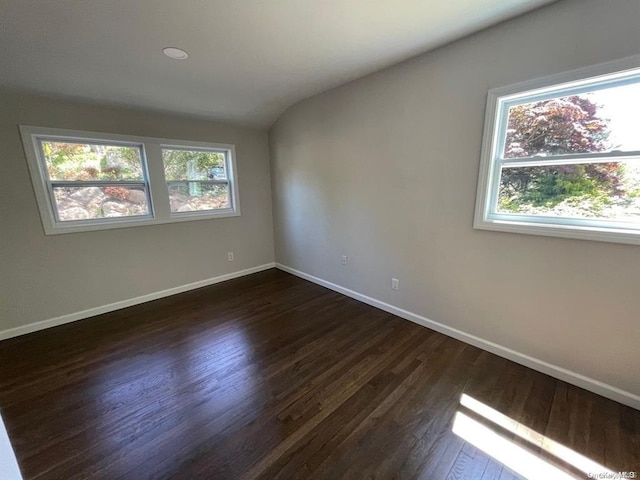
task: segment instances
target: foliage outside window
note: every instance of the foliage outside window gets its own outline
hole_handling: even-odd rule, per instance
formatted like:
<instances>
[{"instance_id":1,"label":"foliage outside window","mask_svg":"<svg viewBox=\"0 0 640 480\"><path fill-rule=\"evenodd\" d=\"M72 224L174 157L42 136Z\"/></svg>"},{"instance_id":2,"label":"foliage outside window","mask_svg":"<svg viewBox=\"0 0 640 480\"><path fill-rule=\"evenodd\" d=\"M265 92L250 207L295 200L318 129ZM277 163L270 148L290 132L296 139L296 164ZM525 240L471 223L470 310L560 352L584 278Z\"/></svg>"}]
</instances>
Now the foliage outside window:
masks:
<instances>
[{"instance_id":1,"label":"foliage outside window","mask_svg":"<svg viewBox=\"0 0 640 480\"><path fill-rule=\"evenodd\" d=\"M22 126L21 131L44 229L47 234L63 233L239 215L233 145L214 144L74 131Z\"/></svg>"},{"instance_id":2,"label":"foliage outside window","mask_svg":"<svg viewBox=\"0 0 640 480\"><path fill-rule=\"evenodd\" d=\"M169 148L163 148L162 155L165 175L169 192L171 213L181 213L225 209L230 208L231 203L229 183L227 173L225 151L209 151Z\"/></svg>"},{"instance_id":3,"label":"foliage outside window","mask_svg":"<svg viewBox=\"0 0 640 480\"><path fill-rule=\"evenodd\" d=\"M142 163L141 146L108 145L84 142L58 141L48 139L39 141L39 145L46 168L47 184L52 195L55 217L58 222L66 222L114 217L151 216L147 192L148 186Z\"/></svg>"},{"instance_id":4,"label":"foliage outside window","mask_svg":"<svg viewBox=\"0 0 640 480\"><path fill-rule=\"evenodd\" d=\"M640 138L637 127L637 116L640 109L640 68L620 68L618 72L594 76L590 69L490 92L475 222L477 228L631 243L640 243ZM629 60L595 68L600 70L628 66Z\"/></svg>"}]
</instances>

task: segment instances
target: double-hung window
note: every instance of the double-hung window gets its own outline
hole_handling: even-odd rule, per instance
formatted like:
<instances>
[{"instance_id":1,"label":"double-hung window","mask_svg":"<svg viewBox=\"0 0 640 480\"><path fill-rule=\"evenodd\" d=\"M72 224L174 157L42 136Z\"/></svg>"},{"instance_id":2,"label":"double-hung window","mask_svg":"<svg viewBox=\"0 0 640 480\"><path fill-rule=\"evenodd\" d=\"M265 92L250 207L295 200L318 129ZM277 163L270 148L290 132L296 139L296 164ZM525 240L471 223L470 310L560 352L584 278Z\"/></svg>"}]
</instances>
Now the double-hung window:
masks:
<instances>
[{"instance_id":1,"label":"double-hung window","mask_svg":"<svg viewBox=\"0 0 640 480\"><path fill-rule=\"evenodd\" d=\"M43 178L52 210L52 215L55 222L59 223L79 220L90 221L117 217L152 218L148 190L148 180L144 159L144 150L141 144L69 139L42 136L36 138L36 144L41 158Z\"/></svg>"},{"instance_id":2,"label":"double-hung window","mask_svg":"<svg viewBox=\"0 0 640 480\"><path fill-rule=\"evenodd\" d=\"M230 210L233 204L232 191L230 184L228 172L228 151L221 149L198 149L169 146L162 146L162 153L163 165L169 193L171 213L182 213L221 210Z\"/></svg>"},{"instance_id":3,"label":"double-hung window","mask_svg":"<svg viewBox=\"0 0 640 480\"><path fill-rule=\"evenodd\" d=\"M636 57L509 87L489 91L474 226L481 229L640 244L640 57Z\"/></svg>"},{"instance_id":4,"label":"double-hung window","mask_svg":"<svg viewBox=\"0 0 640 480\"><path fill-rule=\"evenodd\" d=\"M233 145L162 139L22 126L21 133L45 233L52 234L233 216L240 215L235 162L235 149Z\"/></svg>"}]
</instances>

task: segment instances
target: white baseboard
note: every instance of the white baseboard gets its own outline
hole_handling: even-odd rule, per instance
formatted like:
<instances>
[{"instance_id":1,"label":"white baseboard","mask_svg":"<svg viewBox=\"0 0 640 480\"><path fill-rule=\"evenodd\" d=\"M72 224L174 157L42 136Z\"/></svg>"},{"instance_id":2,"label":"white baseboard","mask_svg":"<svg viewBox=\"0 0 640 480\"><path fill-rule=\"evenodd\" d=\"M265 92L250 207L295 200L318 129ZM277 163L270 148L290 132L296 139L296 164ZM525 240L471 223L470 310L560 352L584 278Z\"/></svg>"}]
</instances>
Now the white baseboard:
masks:
<instances>
[{"instance_id":1,"label":"white baseboard","mask_svg":"<svg viewBox=\"0 0 640 480\"><path fill-rule=\"evenodd\" d=\"M381 301L284 265L276 262L276 268L335 291L377 308L477 347L522 365L618 402L640 410L640 396L575 372L516 351L509 348L437 322L422 316Z\"/></svg>"},{"instance_id":2,"label":"white baseboard","mask_svg":"<svg viewBox=\"0 0 640 480\"><path fill-rule=\"evenodd\" d=\"M0 331L0 341L6 339L80 320L139 304L218 283L265 270L276 267L274 262L242 270L160 291L137 297L77 312L53 318L6 330Z\"/></svg>"}]
</instances>

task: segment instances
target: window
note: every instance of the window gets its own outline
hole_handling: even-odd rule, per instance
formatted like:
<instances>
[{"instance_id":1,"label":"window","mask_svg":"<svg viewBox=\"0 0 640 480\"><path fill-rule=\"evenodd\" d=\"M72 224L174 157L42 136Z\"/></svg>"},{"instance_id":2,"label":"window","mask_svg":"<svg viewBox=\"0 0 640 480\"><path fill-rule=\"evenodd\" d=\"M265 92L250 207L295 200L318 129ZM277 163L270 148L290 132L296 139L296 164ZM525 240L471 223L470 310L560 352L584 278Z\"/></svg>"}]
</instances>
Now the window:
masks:
<instances>
[{"instance_id":1,"label":"window","mask_svg":"<svg viewBox=\"0 0 640 480\"><path fill-rule=\"evenodd\" d=\"M90 220L114 217L151 217L148 195L148 183L142 161L143 155L142 145L106 144L38 138L38 148L41 153L45 168L45 181L53 209L54 217L57 222L71 222L77 220Z\"/></svg>"},{"instance_id":2,"label":"window","mask_svg":"<svg viewBox=\"0 0 640 480\"><path fill-rule=\"evenodd\" d=\"M637 116L640 111L640 56L489 92L474 227L482 229L640 244L640 139Z\"/></svg>"},{"instance_id":3,"label":"window","mask_svg":"<svg viewBox=\"0 0 640 480\"><path fill-rule=\"evenodd\" d=\"M51 234L232 216L240 215L234 158L235 150L233 145L228 145L84 132L21 126L21 133L45 232Z\"/></svg>"},{"instance_id":4,"label":"window","mask_svg":"<svg viewBox=\"0 0 640 480\"><path fill-rule=\"evenodd\" d=\"M162 152L164 171L169 193L171 212L177 214L204 211L217 211L230 210L232 203L231 193L227 171L227 152L223 150L198 150L170 147L163 147Z\"/></svg>"}]
</instances>

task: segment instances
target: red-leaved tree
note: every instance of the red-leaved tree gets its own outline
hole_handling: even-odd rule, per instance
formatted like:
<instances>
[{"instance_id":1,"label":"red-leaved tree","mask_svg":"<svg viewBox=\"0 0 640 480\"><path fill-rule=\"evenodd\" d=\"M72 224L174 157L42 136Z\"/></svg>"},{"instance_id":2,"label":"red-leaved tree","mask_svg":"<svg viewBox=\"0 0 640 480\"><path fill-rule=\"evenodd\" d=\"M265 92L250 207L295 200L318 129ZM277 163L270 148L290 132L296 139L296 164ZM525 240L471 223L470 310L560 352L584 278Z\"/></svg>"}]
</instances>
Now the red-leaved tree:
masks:
<instances>
[{"instance_id":1,"label":"red-leaved tree","mask_svg":"<svg viewBox=\"0 0 640 480\"><path fill-rule=\"evenodd\" d=\"M609 148L608 141L609 133L608 120L598 116L598 106L586 97L575 95L510 107L504 154L505 158L515 158L601 152ZM510 205L515 209L522 203L538 205L554 205L569 197L577 196L622 193L622 172L618 163L593 163L589 164L511 168L503 169L501 180L501 203Z\"/></svg>"}]
</instances>

